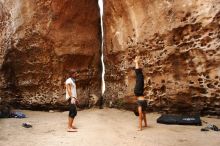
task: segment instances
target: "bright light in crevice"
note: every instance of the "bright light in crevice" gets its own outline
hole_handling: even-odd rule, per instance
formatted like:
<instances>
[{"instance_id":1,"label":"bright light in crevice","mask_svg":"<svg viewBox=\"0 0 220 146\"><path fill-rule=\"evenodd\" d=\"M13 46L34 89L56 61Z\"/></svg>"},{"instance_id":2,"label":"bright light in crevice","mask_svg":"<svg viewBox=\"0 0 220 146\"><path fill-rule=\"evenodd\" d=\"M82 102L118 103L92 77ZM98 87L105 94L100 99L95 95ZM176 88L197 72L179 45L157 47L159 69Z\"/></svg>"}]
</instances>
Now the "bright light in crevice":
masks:
<instances>
[{"instance_id":1,"label":"bright light in crevice","mask_svg":"<svg viewBox=\"0 0 220 146\"><path fill-rule=\"evenodd\" d=\"M105 0L98 0L98 2L100 10L100 18L101 22L100 20L101 24L101 55L102 69L102 95L104 94L105 90L105 79L104 81L105 70L104 59L103 52L103 48L104 40L103 42L104 36L103 21L103 1Z\"/></svg>"}]
</instances>

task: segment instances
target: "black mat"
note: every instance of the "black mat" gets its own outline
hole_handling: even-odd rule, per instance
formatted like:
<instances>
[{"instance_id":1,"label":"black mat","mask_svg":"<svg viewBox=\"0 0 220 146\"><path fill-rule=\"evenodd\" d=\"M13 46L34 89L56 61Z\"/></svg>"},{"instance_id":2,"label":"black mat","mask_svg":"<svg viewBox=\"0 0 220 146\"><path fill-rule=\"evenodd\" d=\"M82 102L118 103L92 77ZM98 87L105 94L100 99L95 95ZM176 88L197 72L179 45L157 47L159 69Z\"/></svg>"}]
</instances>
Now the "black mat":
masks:
<instances>
[{"instance_id":1,"label":"black mat","mask_svg":"<svg viewBox=\"0 0 220 146\"><path fill-rule=\"evenodd\" d=\"M157 120L157 123L165 124L169 124L184 125L197 125L201 126L202 125L201 120L199 115L174 115L165 114L161 115Z\"/></svg>"}]
</instances>

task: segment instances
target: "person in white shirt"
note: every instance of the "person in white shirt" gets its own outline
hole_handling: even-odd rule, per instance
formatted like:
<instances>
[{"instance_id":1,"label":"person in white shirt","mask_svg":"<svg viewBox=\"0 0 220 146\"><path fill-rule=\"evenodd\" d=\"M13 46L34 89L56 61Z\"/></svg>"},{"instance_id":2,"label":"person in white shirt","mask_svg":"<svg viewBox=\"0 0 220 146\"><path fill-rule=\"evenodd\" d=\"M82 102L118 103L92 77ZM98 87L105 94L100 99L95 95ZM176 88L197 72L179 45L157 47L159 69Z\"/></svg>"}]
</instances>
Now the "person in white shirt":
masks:
<instances>
[{"instance_id":1,"label":"person in white shirt","mask_svg":"<svg viewBox=\"0 0 220 146\"><path fill-rule=\"evenodd\" d=\"M69 103L69 112L68 123L68 127L67 131L70 132L77 132L77 128L73 125L74 123L74 119L77 114L76 103L77 99L77 95L76 88L75 79L78 75L78 73L74 71L70 71L70 77L65 81L66 93L66 99Z\"/></svg>"}]
</instances>

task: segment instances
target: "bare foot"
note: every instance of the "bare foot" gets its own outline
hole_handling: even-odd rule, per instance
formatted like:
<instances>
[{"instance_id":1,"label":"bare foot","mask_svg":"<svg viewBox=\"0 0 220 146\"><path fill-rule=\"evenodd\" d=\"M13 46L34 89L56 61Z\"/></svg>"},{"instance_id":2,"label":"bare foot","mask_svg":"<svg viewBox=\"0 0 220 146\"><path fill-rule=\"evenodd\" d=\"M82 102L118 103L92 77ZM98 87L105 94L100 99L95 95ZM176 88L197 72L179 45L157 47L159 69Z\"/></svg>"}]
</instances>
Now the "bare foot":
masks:
<instances>
[{"instance_id":1,"label":"bare foot","mask_svg":"<svg viewBox=\"0 0 220 146\"><path fill-rule=\"evenodd\" d=\"M77 127L73 126L72 125L72 129L79 129Z\"/></svg>"},{"instance_id":2,"label":"bare foot","mask_svg":"<svg viewBox=\"0 0 220 146\"><path fill-rule=\"evenodd\" d=\"M69 129L68 127L67 132L77 132L77 130L70 128Z\"/></svg>"},{"instance_id":3,"label":"bare foot","mask_svg":"<svg viewBox=\"0 0 220 146\"><path fill-rule=\"evenodd\" d=\"M142 129L137 129L137 131L142 131Z\"/></svg>"}]
</instances>

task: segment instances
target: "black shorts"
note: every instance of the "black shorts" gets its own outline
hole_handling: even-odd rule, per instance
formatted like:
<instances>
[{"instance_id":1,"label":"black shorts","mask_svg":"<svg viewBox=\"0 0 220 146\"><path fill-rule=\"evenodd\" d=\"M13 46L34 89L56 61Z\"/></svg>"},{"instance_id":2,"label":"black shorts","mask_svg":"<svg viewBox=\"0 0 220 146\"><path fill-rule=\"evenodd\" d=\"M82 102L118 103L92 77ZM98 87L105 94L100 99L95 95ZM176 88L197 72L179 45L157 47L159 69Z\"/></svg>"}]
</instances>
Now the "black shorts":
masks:
<instances>
[{"instance_id":1,"label":"black shorts","mask_svg":"<svg viewBox=\"0 0 220 146\"><path fill-rule=\"evenodd\" d=\"M147 107L147 101L145 100L137 100L138 107L141 106L142 107L142 111L146 111Z\"/></svg>"},{"instance_id":2,"label":"black shorts","mask_svg":"<svg viewBox=\"0 0 220 146\"><path fill-rule=\"evenodd\" d=\"M76 105L75 104L69 104L69 117L74 118L75 118L76 114L77 116L77 112Z\"/></svg>"}]
</instances>

